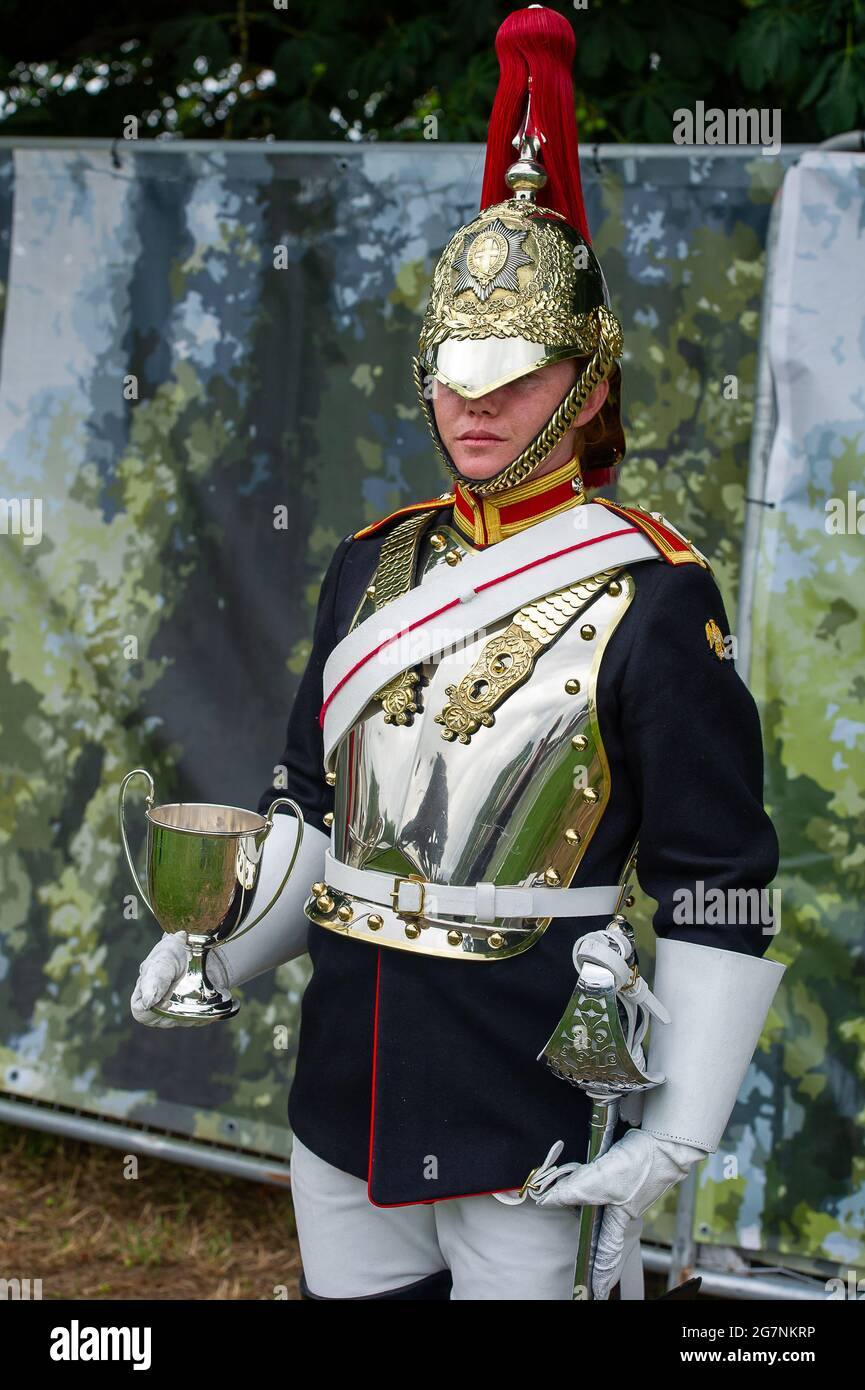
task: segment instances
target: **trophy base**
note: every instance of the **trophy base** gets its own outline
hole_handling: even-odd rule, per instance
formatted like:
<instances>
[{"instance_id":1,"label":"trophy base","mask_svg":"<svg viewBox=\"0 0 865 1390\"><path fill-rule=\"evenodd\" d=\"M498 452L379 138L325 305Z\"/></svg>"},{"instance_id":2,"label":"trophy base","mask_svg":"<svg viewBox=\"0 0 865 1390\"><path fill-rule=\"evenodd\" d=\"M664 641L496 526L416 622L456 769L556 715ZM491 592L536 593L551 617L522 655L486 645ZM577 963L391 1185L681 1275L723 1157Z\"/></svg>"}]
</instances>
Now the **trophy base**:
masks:
<instances>
[{"instance_id":1,"label":"trophy base","mask_svg":"<svg viewBox=\"0 0 865 1390\"><path fill-rule=\"evenodd\" d=\"M214 1019L231 1018L237 1014L240 1008L240 1002L233 999L228 999L209 1004L195 1006L189 1003L176 1007L167 1006L161 1007L154 1006L151 1011L155 1014L170 1019L192 1019L204 1022Z\"/></svg>"},{"instance_id":2,"label":"trophy base","mask_svg":"<svg viewBox=\"0 0 865 1390\"><path fill-rule=\"evenodd\" d=\"M164 1018L190 1020L205 1022L234 1017L240 1009L240 1002L227 993L215 988L202 973L197 960L191 962L192 968L176 982L167 1001L152 1008L152 1012Z\"/></svg>"}]
</instances>

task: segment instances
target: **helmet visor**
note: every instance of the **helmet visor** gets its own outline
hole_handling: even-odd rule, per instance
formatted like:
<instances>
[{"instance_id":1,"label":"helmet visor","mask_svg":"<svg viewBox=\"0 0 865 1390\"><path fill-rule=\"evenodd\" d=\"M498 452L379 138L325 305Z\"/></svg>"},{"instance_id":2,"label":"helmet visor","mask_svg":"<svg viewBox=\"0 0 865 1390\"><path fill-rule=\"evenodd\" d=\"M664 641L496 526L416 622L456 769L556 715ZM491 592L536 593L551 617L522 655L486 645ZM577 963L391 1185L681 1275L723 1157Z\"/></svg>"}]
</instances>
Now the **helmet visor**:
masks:
<instances>
[{"instance_id":1,"label":"helmet visor","mask_svg":"<svg viewBox=\"0 0 865 1390\"><path fill-rule=\"evenodd\" d=\"M445 339L436 347L434 377L466 399L475 399L548 364L576 355L577 349L572 347L553 349L546 345L519 337L499 338L491 336L481 339Z\"/></svg>"}]
</instances>

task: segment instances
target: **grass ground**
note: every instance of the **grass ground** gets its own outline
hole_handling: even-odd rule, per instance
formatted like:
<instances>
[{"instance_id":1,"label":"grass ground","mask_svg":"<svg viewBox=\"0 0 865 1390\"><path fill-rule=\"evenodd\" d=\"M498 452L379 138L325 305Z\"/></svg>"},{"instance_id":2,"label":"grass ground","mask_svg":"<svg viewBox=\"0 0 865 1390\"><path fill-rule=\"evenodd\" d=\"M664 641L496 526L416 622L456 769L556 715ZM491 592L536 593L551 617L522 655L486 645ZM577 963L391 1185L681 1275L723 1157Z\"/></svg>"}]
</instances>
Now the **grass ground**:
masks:
<instances>
[{"instance_id":1,"label":"grass ground","mask_svg":"<svg viewBox=\"0 0 865 1390\"><path fill-rule=\"evenodd\" d=\"M141 1156L135 1178L125 1176L126 1160L121 1151L0 1123L0 1278L42 1279L42 1299L111 1300L219 1300L299 1298L298 1281L301 1265L289 1190ZM665 1287L660 1275L646 1276L646 1297L656 1297Z\"/></svg>"},{"instance_id":2,"label":"grass ground","mask_svg":"<svg viewBox=\"0 0 865 1390\"><path fill-rule=\"evenodd\" d=\"M121 1151L0 1124L0 1277L41 1279L43 1299L137 1300L142 1299L274 1299L277 1286L285 1286L284 1298L297 1299L300 1263L291 1198L288 1190L140 1156L137 1177L124 1177L124 1156Z\"/></svg>"}]
</instances>

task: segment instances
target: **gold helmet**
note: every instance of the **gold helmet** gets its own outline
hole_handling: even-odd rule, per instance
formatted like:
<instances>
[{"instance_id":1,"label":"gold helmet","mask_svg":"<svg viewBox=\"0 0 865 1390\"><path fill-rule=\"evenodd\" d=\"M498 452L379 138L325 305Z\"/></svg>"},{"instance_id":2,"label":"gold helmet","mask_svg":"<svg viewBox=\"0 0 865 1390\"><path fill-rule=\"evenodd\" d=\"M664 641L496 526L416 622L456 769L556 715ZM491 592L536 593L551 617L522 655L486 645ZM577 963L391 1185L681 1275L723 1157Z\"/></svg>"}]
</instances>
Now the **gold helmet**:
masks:
<instances>
[{"instance_id":1,"label":"gold helmet","mask_svg":"<svg viewBox=\"0 0 865 1390\"><path fill-rule=\"evenodd\" d=\"M501 74L489 130L481 213L452 236L436 267L413 368L419 399L438 451L451 474L482 496L518 485L534 471L572 427L587 397L604 379L609 381L609 394L599 414L600 428L583 440L582 473L591 485L605 480L626 451L620 416L622 329L611 309L604 274L591 246L582 198L571 70L576 45L570 23L555 11L535 5L512 13L498 31L496 42ZM539 433L519 455L489 480L466 479L450 455L437 429L432 402L436 382L441 382L466 399L475 399L528 373L567 358L581 359L577 379ZM507 186L513 196L499 199ZM514 163L510 147L519 151Z\"/></svg>"}]
</instances>

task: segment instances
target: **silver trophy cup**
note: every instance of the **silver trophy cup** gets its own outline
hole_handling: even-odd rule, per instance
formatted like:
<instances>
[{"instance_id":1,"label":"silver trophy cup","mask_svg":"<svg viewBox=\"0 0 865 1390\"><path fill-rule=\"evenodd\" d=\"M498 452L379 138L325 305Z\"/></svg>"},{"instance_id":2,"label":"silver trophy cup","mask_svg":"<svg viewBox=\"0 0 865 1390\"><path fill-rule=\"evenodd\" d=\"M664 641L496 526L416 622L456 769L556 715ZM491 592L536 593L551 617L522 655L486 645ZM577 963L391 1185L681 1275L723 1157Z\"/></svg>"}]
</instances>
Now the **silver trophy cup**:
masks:
<instances>
[{"instance_id":1,"label":"silver trophy cup","mask_svg":"<svg viewBox=\"0 0 865 1390\"><path fill-rule=\"evenodd\" d=\"M241 1006L228 992L216 988L206 973L208 948L234 940L256 925L276 903L291 875L302 841L304 822L300 807L290 798L276 798L266 816L232 806L183 802L155 806L154 780L146 769L137 768L127 774L120 785L118 811L122 844L137 890L164 932L187 932L188 968L172 988L169 998L152 1010L163 1017L207 1020L232 1017ZM274 813L282 804L291 808L298 822L298 831L291 859L276 893L253 921L247 921L260 873L265 842L272 828ZM140 881L131 856L124 821L124 800L129 781L139 775L148 781L145 889Z\"/></svg>"}]
</instances>

